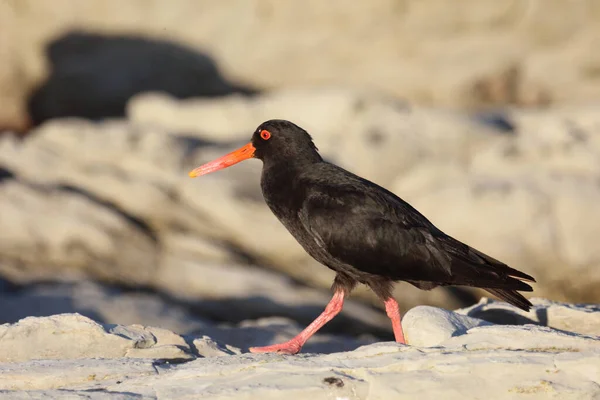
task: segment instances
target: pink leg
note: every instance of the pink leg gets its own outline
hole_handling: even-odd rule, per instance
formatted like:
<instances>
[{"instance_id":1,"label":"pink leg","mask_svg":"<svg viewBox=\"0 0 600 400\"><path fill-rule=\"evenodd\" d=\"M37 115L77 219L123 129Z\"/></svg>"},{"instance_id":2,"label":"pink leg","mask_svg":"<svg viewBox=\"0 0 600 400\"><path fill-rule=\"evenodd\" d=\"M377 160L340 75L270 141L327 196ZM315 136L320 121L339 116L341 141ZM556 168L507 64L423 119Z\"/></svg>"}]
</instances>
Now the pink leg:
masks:
<instances>
[{"instance_id":1,"label":"pink leg","mask_svg":"<svg viewBox=\"0 0 600 400\"><path fill-rule=\"evenodd\" d=\"M287 342L284 343L261 347L253 347L248 350L253 353L275 352L289 354L294 354L298 353L309 338L323 326L337 315L342 310L345 293L343 290L337 290L331 300L326 307L324 312L318 317L298 335Z\"/></svg>"},{"instance_id":2,"label":"pink leg","mask_svg":"<svg viewBox=\"0 0 600 400\"><path fill-rule=\"evenodd\" d=\"M401 323L399 308L398 303L391 297L384 301L385 306L387 315L391 320L395 338L396 342L406 344Z\"/></svg>"}]
</instances>

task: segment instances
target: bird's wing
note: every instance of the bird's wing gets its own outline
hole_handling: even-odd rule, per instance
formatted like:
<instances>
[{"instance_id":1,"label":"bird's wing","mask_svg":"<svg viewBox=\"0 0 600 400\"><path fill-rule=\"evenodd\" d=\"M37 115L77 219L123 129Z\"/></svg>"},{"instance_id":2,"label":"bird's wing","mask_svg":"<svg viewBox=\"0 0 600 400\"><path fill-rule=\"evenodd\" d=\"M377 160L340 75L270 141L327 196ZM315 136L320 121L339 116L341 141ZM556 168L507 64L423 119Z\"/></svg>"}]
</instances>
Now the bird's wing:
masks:
<instances>
[{"instance_id":1,"label":"bird's wing","mask_svg":"<svg viewBox=\"0 0 600 400\"><path fill-rule=\"evenodd\" d=\"M316 186L306 198L299 212L299 217L306 230L313 236L315 242L341 263L351 266L363 272L399 280L430 280L450 275L450 257L440 250L433 235L440 233L429 221L406 203L386 191L360 190L349 185L335 188L329 185L320 190Z\"/></svg>"},{"instance_id":2,"label":"bird's wing","mask_svg":"<svg viewBox=\"0 0 600 400\"><path fill-rule=\"evenodd\" d=\"M415 209L399 198L386 190L367 190L349 185L334 187L329 185L320 190L316 186L306 198L299 212L299 217L305 228L319 245L338 261L364 272L392 279L419 282L432 282L443 285L463 285L490 288L531 290L530 286L520 280L534 281L532 277L508 266L443 233Z\"/></svg>"}]
</instances>

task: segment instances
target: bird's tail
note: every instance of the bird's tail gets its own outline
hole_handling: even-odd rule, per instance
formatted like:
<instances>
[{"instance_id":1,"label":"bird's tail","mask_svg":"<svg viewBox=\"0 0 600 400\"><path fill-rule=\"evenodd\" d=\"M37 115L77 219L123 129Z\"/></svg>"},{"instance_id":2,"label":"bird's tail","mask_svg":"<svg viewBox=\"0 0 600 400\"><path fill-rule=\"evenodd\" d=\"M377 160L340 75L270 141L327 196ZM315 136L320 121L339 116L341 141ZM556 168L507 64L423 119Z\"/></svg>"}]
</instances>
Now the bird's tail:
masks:
<instances>
[{"instance_id":1,"label":"bird's tail","mask_svg":"<svg viewBox=\"0 0 600 400\"><path fill-rule=\"evenodd\" d=\"M491 289L485 289L485 290L503 300L525 311L529 311L532 306L532 303L522 295L515 290Z\"/></svg>"},{"instance_id":2,"label":"bird's tail","mask_svg":"<svg viewBox=\"0 0 600 400\"><path fill-rule=\"evenodd\" d=\"M447 250L452 256L452 272L454 276L455 284L459 284L481 288L509 303L527 312L533 305L517 291L531 292L533 288L525 282L536 282L532 276L510 267L503 263L473 248L452 239L446 242Z\"/></svg>"}]
</instances>

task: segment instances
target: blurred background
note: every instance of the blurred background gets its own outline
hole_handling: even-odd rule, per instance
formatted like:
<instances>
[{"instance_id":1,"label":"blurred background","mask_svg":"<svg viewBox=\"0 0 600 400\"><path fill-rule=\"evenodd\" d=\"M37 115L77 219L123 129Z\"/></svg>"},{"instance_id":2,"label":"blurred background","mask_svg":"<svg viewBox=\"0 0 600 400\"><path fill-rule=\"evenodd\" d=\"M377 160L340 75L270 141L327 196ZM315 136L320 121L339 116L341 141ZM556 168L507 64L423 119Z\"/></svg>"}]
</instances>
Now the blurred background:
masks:
<instances>
[{"instance_id":1,"label":"blurred background","mask_svg":"<svg viewBox=\"0 0 600 400\"><path fill-rule=\"evenodd\" d=\"M306 0L127 0L0 0L0 324L26 317L77 311L100 322L161 326L182 334L209 333L241 346L266 332L296 331L319 314L329 299L333 273L308 257L265 206L259 187L261 162L253 161L192 181L187 171L247 142L257 125L270 118L288 119L309 130L325 158L390 189L417 208L445 232L537 278L532 296L567 302L600 302L600 45L600 2L551 0L385 0L333 2ZM371 340L392 338L391 327L373 294L359 287L343 312L323 332ZM394 292L404 311L421 303L452 309L476 303L484 292L462 288L440 288L427 292L399 283Z\"/></svg>"}]
</instances>

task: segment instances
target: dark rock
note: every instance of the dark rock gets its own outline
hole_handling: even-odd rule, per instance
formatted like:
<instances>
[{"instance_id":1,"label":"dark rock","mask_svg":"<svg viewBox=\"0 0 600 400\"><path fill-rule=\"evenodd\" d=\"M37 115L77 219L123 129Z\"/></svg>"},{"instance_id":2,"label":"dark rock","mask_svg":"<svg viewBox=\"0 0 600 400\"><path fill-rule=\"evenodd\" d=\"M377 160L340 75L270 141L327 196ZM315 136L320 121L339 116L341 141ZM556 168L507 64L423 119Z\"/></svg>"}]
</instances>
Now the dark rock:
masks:
<instances>
[{"instance_id":1,"label":"dark rock","mask_svg":"<svg viewBox=\"0 0 600 400\"><path fill-rule=\"evenodd\" d=\"M31 94L28 103L28 111L35 126L49 119L64 117L80 117L97 120L109 117L119 117L124 115L127 101L137 93L152 91L165 92L177 98L214 97L238 93L249 95L257 92L253 89L228 82L220 73L213 59L207 55L174 43L135 36L111 36L76 31L67 34L49 43L47 47L47 56L51 64L51 72L47 80Z\"/></svg>"}]
</instances>

